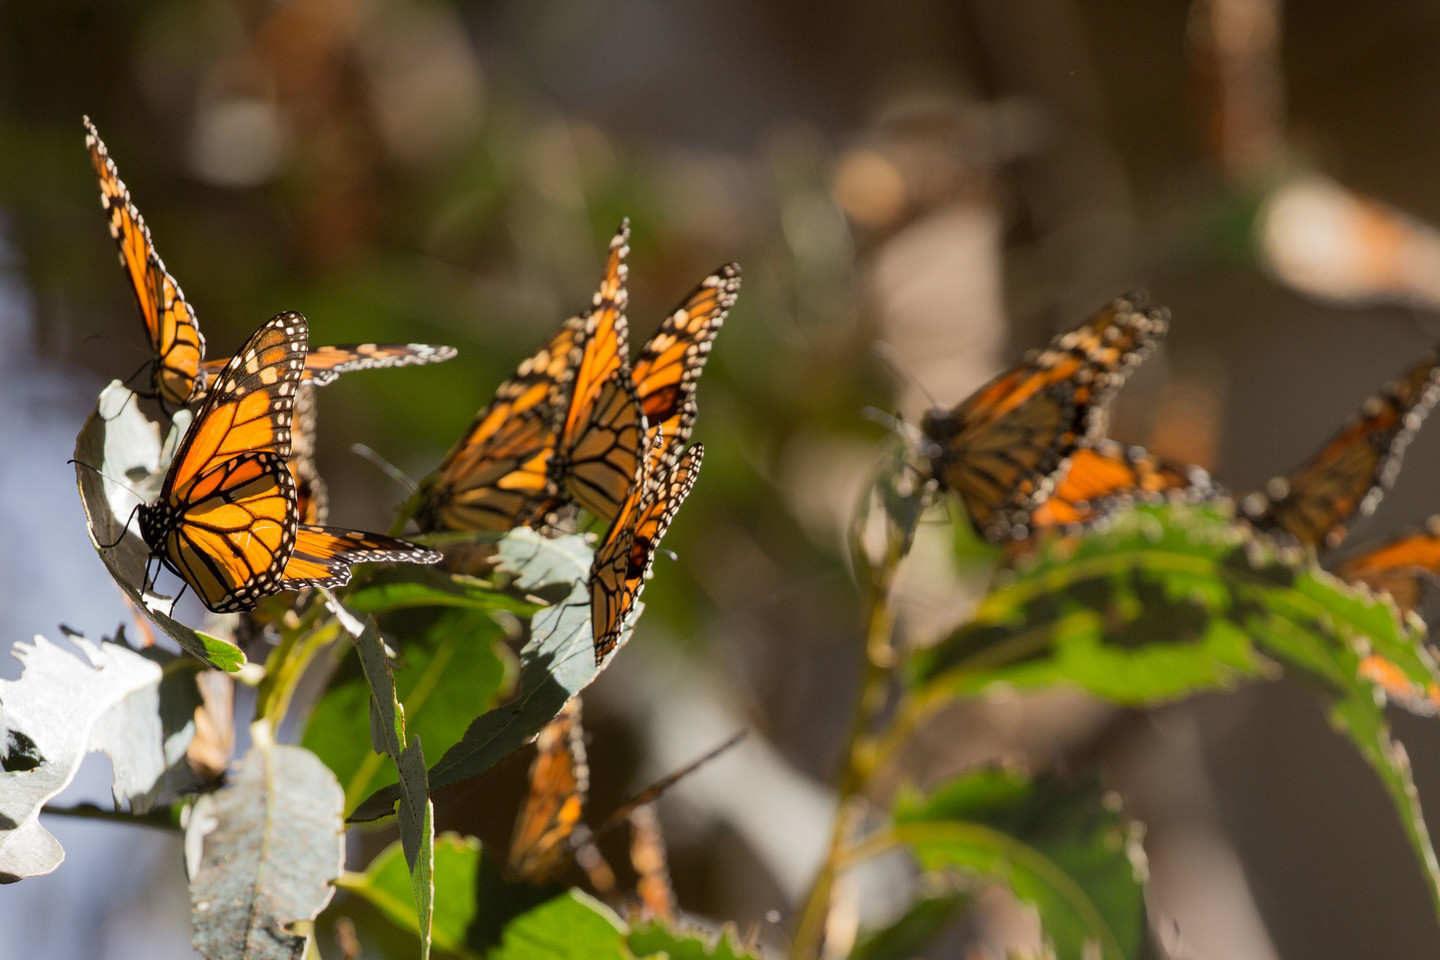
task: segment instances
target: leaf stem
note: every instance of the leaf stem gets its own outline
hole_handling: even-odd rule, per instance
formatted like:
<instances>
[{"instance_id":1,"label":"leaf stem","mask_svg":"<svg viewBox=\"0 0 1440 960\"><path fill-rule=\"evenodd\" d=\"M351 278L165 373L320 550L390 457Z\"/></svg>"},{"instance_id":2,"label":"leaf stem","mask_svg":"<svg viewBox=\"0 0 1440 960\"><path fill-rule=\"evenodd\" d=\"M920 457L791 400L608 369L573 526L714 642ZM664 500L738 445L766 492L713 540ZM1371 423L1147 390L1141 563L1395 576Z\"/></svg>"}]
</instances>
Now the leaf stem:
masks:
<instances>
[{"instance_id":1,"label":"leaf stem","mask_svg":"<svg viewBox=\"0 0 1440 960\"><path fill-rule=\"evenodd\" d=\"M866 489L850 529L850 550L866 609L865 670L847 741L846 760L837 791L838 803L826 854L804 907L792 950L793 960L817 960L821 955L833 888L838 872L849 857L850 841L864 806L863 792L870 768L869 732L885 706L891 672L897 660L893 639L896 615L892 589L900 564L911 547L919 508L894 511L887 514L885 553L878 564L870 565L863 538L872 495L888 492L884 476ZM911 494L917 507L922 496L918 491Z\"/></svg>"},{"instance_id":2,"label":"leaf stem","mask_svg":"<svg viewBox=\"0 0 1440 960\"><path fill-rule=\"evenodd\" d=\"M145 814L135 814L102 808L92 804L80 804L70 807L44 806L40 812L44 815L52 815L80 819L88 819L108 821L133 826L143 826L171 830L179 830L178 809L169 806L157 808Z\"/></svg>"}]
</instances>

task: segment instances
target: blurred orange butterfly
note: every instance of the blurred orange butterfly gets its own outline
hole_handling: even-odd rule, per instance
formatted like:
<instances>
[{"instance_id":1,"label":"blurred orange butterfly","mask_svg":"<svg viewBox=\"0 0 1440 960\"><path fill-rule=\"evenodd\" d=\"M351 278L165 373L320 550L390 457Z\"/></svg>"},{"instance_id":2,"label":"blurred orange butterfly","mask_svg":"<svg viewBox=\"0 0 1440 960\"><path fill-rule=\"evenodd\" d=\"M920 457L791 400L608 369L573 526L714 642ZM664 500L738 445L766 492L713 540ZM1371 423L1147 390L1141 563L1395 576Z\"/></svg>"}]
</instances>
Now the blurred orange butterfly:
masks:
<instances>
[{"instance_id":1,"label":"blurred orange butterfly","mask_svg":"<svg viewBox=\"0 0 1440 960\"><path fill-rule=\"evenodd\" d=\"M269 594L311 586L334 586L349 581L349 564L367 560L434 563L440 555L402 540L374 534L299 524L295 480L285 462L292 452L290 429L295 396L305 359L308 333L304 317L284 312L262 326L213 383L173 459L156 502L138 508L141 535L155 557L184 580L212 612L253 610L257 600Z\"/></svg>"},{"instance_id":2,"label":"blurred orange butterfly","mask_svg":"<svg viewBox=\"0 0 1440 960\"><path fill-rule=\"evenodd\" d=\"M1070 457L1087 440L1097 438L1103 427L1104 404L1168 329L1168 314L1162 310L1141 310L1139 297L1117 299L1073 330L1056 336L1045 350L1032 352L1018 365L998 376L950 411L932 410L922 419L921 428L928 441L930 469L942 487L957 492L976 531L996 542L1023 533L1025 521L1049 495Z\"/></svg>"},{"instance_id":3,"label":"blurred orange butterfly","mask_svg":"<svg viewBox=\"0 0 1440 960\"><path fill-rule=\"evenodd\" d=\"M506 870L514 878L537 884L549 882L561 872L573 854L596 886L603 890L613 886L614 874L592 843L592 836L582 818L589 791L589 772L581 723L581 699L577 696L571 699L536 738L537 751L529 772L529 792L516 820Z\"/></svg>"},{"instance_id":4,"label":"blurred orange butterfly","mask_svg":"<svg viewBox=\"0 0 1440 960\"><path fill-rule=\"evenodd\" d=\"M635 832L631 848L643 903L652 911L667 916L671 897L665 870L663 843L650 806L668 789L738 743L746 735L743 730L681 768L666 775L627 800L592 831L582 819L591 783L581 720L581 698L574 696L536 738L536 755L529 770L529 789L513 830L506 870L514 878L537 884L553 881L573 855L598 891L607 892L614 886L614 874L594 844L595 839L629 820Z\"/></svg>"},{"instance_id":5,"label":"blurred orange butterfly","mask_svg":"<svg viewBox=\"0 0 1440 960\"><path fill-rule=\"evenodd\" d=\"M153 392L167 408L184 406L201 398L208 380L224 370L229 360L204 361L205 341L200 332L194 310L157 253L149 231L89 117L85 117L86 144L100 183L102 205L108 215L110 232L119 245L119 255L137 301L154 356L151 378ZM454 347L419 344L365 344L320 347L308 353L301 378L319 385L327 384L346 371L439 362L455 356Z\"/></svg>"},{"instance_id":6,"label":"blurred orange butterfly","mask_svg":"<svg viewBox=\"0 0 1440 960\"><path fill-rule=\"evenodd\" d=\"M1344 540L1351 517L1371 514L1399 473L1405 448L1440 397L1440 358L1433 352L1364 403L1358 416L1333 437L1314 457L1289 475L1272 479L1264 492L1250 495L1242 503L1242 510L1251 523L1264 530L1285 533L1300 543L1318 549L1333 549Z\"/></svg>"},{"instance_id":7,"label":"blurred orange butterfly","mask_svg":"<svg viewBox=\"0 0 1440 960\"><path fill-rule=\"evenodd\" d=\"M1440 513L1427 519L1420 529L1410 531L1375 548L1334 564L1332 569L1335 574L1348 582L1365 585L1376 591L1390 595L1402 611L1414 610L1440 579Z\"/></svg>"},{"instance_id":8,"label":"blurred orange butterfly","mask_svg":"<svg viewBox=\"0 0 1440 960\"><path fill-rule=\"evenodd\" d=\"M695 482L703 457L703 446L697 443L680 453L680 445L670 444L662 451L647 453L644 476L631 486L617 514L595 551L590 577L592 627L597 665L616 647L632 615L645 581L650 577L654 556L660 541ZM656 436L646 442L658 446Z\"/></svg>"},{"instance_id":9,"label":"blurred orange butterfly","mask_svg":"<svg viewBox=\"0 0 1440 960\"><path fill-rule=\"evenodd\" d=\"M1101 438L1077 449L1055 484L1053 492L1024 518L1023 526L1032 534L1056 527L1068 533L1100 521L1116 508L1130 503L1169 500L1192 502L1220 497L1224 493L1202 468L1157 457L1142 448Z\"/></svg>"}]
</instances>

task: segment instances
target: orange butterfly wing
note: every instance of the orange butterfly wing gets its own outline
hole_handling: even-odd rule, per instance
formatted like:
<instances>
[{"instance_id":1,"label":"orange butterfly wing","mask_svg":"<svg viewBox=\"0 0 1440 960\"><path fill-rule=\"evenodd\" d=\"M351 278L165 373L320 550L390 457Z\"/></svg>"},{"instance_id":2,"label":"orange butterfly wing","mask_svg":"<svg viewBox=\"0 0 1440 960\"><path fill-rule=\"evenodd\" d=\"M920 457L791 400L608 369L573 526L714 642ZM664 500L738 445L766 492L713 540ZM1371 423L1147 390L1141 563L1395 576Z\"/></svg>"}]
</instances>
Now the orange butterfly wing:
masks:
<instances>
[{"instance_id":1,"label":"orange butterfly wing","mask_svg":"<svg viewBox=\"0 0 1440 960\"><path fill-rule=\"evenodd\" d=\"M1287 476L1272 480L1265 493L1248 496L1241 506L1249 520L1261 529L1286 533L1304 545L1332 550L1344 539L1350 518L1370 515L1398 475L1405 448L1440 396L1440 357L1433 352L1364 403L1359 414L1306 463Z\"/></svg>"},{"instance_id":2,"label":"orange butterfly wing","mask_svg":"<svg viewBox=\"0 0 1440 960\"><path fill-rule=\"evenodd\" d=\"M1049 496L1034 509L1024 522L1032 532L1056 527L1076 528L1091 524L1102 518L1116 506L1126 503L1174 499L1193 501L1217 497L1222 493L1203 469L1157 457L1140 448L1102 439L1077 450Z\"/></svg>"},{"instance_id":3,"label":"orange butterfly wing","mask_svg":"<svg viewBox=\"0 0 1440 960\"><path fill-rule=\"evenodd\" d=\"M995 541L1011 536L1014 516L1026 516L1049 495L1058 474L1082 443L1101 434L1105 403L1168 328L1168 316L1164 311L1139 309L1133 299L1120 298L1076 328L1054 338L1045 350L1032 353L1020 364L991 381L949 412L933 411L922 420L922 430L932 443L931 470L942 485L958 493L976 530Z\"/></svg>"},{"instance_id":4,"label":"orange butterfly wing","mask_svg":"<svg viewBox=\"0 0 1440 960\"><path fill-rule=\"evenodd\" d=\"M453 358L457 351L450 346L421 344L366 344L317 346L308 353L301 380L319 386L333 382L340 374L358 370L379 369L436 363ZM220 372L227 360L205 361L202 368L208 376Z\"/></svg>"},{"instance_id":5,"label":"orange butterfly wing","mask_svg":"<svg viewBox=\"0 0 1440 960\"><path fill-rule=\"evenodd\" d=\"M564 864L570 838L580 824L589 787L589 775L581 726L579 698L573 698L538 735L536 756L530 768L530 790L515 825L507 866L512 875L531 882L543 882L554 876Z\"/></svg>"},{"instance_id":6,"label":"orange butterfly wing","mask_svg":"<svg viewBox=\"0 0 1440 960\"><path fill-rule=\"evenodd\" d=\"M191 306L156 252L146 225L89 117L84 119L87 149L100 183L102 205L108 216L111 235L118 242L120 259L135 295L156 362L151 381L163 404L179 407L189 402L203 385L201 365L206 347Z\"/></svg>"},{"instance_id":7,"label":"orange butterfly wing","mask_svg":"<svg viewBox=\"0 0 1440 960\"><path fill-rule=\"evenodd\" d=\"M362 562L389 562L434 563L441 559L441 554L405 540L374 533L319 526L300 525L295 538L294 549L283 569L280 590L296 590L306 587L339 587L351 579L350 565Z\"/></svg>"},{"instance_id":8,"label":"orange butterfly wing","mask_svg":"<svg viewBox=\"0 0 1440 960\"><path fill-rule=\"evenodd\" d=\"M592 514L608 522L616 516L639 472L645 420L629 367L625 309L627 298L625 287L629 229L626 220L612 240L604 276L594 298L594 304L572 346L570 358L557 388L556 446L549 465L549 495L552 500L568 495Z\"/></svg>"},{"instance_id":9,"label":"orange butterfly wing","mask_svg":"<svg viewBox=\"0 0 1440 960\"><path fill-rule=\"evenodd\" d=\"M295 543L297 520L294 481L284 461L291 454L290 424L295 392L306 349L307 325L300 314L279 314L261 327L213 384L173 460L156 503L140 508L141 535L157 557L194 588L208 608L219 613L251 609L257 599L275 591Z\"/></svg>"},{"instance_id":10,"label":"orange butterfly wing","mask_svg":"<svg viewBox=\"0 0 1440 960\"><path fill-rule=\"evenodd\" d=\"M1440 514L1428 519L1420 530L1410 532L1383 545L1336 564L1332 571L1347 582L1365 585L1376 591L1389 594L1402 611L1415 610L1440 576Z\"/></svg>"},{"instance_id":11,"label":"orange butterfly wing","mask_svg":"<svg viewBox=\"0 0 1440 960\"><path fill-rule=\"evenodd\" d=\"M592 625L597 665L615 648L631 616L646 579L650 576L655 551L679 507L694 485L703 456L703 446L696 443L676 459L673 447L648 457L644 479L633 486L594 555L590 577Z\"/></svg>"},{"instance_id":12,"label":"orange butterfly wing","mask_svg":"<svg viewBox=\"0 0 1440 960\"><path fill-rule=\"evenodd\" d=\"M549 496L548 461L554 447L553 402L559 379L570 359L573 344L586 319L583 315L570 318L542 349L519 365L515 375L498 388L492 402L480 411L469 430L422 485L423 498L415 517L422 531L501 531L542 518L554 506L554 498Z\"/></svg>"},{"instance_id":13,"label":"orange butterfly wing","mask_svg":"<svg viewBox=\"0 0 1440 960\"><path fill-rule=\"evenodd\" d=\"M667 440L681 443L688 442L696 415L695 390L713 342L738 295L740 283L739 265L730 263L705 278L663 322L659 330L643 347L632 366L632 375L648 425L659 428Z\"/></svg>"}]
</instances>

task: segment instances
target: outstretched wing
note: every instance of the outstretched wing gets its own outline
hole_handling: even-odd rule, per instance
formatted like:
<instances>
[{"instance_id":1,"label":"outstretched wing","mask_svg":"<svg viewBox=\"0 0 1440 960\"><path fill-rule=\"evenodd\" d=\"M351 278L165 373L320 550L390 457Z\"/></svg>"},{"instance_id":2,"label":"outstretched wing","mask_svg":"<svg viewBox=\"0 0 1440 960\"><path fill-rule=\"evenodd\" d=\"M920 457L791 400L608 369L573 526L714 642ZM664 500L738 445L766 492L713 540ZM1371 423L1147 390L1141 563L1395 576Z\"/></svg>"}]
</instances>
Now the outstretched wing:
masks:
<instances>
[{"instance_id":1,"label":"outstretched wing","mask_svg":"<svg viewBox=\"0 0 1440 960\"><path fill-rule=\"evenodd\" d=\"M351 576L351 565L363 562L389 562L436 563L442 558L440 553L404 540L374 533L319 526L300 525L295 539L294 549L283 569L280 590L296 590L306 587L336 587L347 583Z\"/></svg>"},{"instance_id":2,"label":"outstretched wing","mask_svg":"<svg viewBox=\"0 0 1440 960\"><path fill-rule=\"evenodd\" d=\"M554 502L548 495L548 462L554 443L552 403L559 379L568 361L577 334L584 326L585 316L571 317L539 351L521 364L513 377L501 384L491 402L479 412L468 431L422 485L424 496L415 517L420 529L428 531L467 531L504 530L543 518Z\"/></svg>"},{"instance_id":3,"label":"outstretched wing","mask_svg":"<svg viewBox=\"0 0 1440 960\"><path fill-rule=\"evenodd\" d=\"M301 379L317 386L327 385L337 379L340 374L355 371L437 363L453 358L457 351L451 346L420 344L366 344L331 345L312 348L307 355ZM218 373L228 360L213 360L204 362L202 368L209 376Z\"/></svg>"},{"instance_id":4,"label":"outstretched wing","mask_svg":"<svg viewBox=\"0 0 1440 960\"><path fill-rule=\"evenodd\" d=\"M205 399L177 453L165 482L161 499L177 505L193 499L188 489L194 479L224 460L246 453L272 452L283 460L291 455L290 425L296 391L307 348L307 323L299 313L282 313L267 321L230 361L208 390Z\"/></svg>"},{"instance_id":5,"label":"outstretched wing","mask_svg":"<svg viewBox=\"0 0 1440 960\"><path fill-rule=\"evenodd\" d=\"M1011 519L1034 509L1048 497L1070 457L1086 441L1101 435L1106 402L1167 329L1168 315L1162 310L1142 310L1139 297L1117 299L1078 327L1055 337L1047 347L1000 375L950 411L933 411L922 420L922 429L931 442L930 467L939 482L959 495L976 530L994 541L1012 536Z\"/></svg>"},{"instance_id":6,"label":"outstretched wing","mask_svg":"<svg viewBox=\"0 0 1440 960\"><path fill-rule=\"evenodd\" d=\"M1222 491L1204 470L1196 466L1165 460L1141 448L1103 439L1076 450L1050 496L1028 513L1013 520L1014 529L1035 532L1056 527L1072 530L1094 523L1118 507L1130 503L1172 500L1195 502L1221 496Z\"/></svg>"},{"instance_id":7,"label":"outstretched wing","mask_svg":"<svg viewBox=\"0 0 1440 960\"><path fill-rule=\"evenodd\" d=\"M614 519L639 473L645 422L629 367L625 311L627 296L625 287L629 229L626 220L612 239L606 269L583 327L578 332L557 388L556 448L550 462L549 499L558 500L567 495L594 515L608 522Z\"/></svg>"},{"instance_id":8,"label":"outstretched wing","mask_svg":"<svg viewBox=\"0 0 1440 960\"><path fill-rule=\"evenodd\" d=\"M155 391L164 403L175 407L188 403L203 383L201 365L206 347L193 310L156 251L147 227L89 117L85 117L86 144L100 184L102 205L108 216L110 233L118 243L120 260L137 301L156 362L152 380Z\"/></svg>"},{"instance_id":9,"label":"outstretched wing","mask_svg":"<svg viewBox=\"0 0 1440 960\"><path fill-rule=\"evenodd\" d=\"M669 441L687 443L696 415L695 390L713 342L738 295L740 284L740 268L731 262L705 278L663 322L660 328L641 350L632 367L632 375L647 422L653 428L657 426Z\"/></svg>"},{"instance_id":10,"label":"outstretched wing","mask_svg":"<svg viewBox=\"0 0 1440 960\"><path fill-rule=\"evenodd\" d=\"M184 500L176 502L163 525L164 533L154 544L165 563L194 589L208 609L218 613L252 609L258 599L278 591L280 575L295 544L297 520L293 479L282 458L270 452L253 452L217 461L189 482ZM148 528L142 513L142 532Z\"/></svg>"},{"instance_id":11,"label":"outstretched wing","mask_svg":"<svg viewBox=\"0 0 1440 960\"><path fill-rule=\"evenodd\" d=\"M1350 518L1371 514L1399 473L1404 450L1440 396L1440 356L1433 352L1366 401L1357 416L1306 463L1287 476L1272 479L1264 493L1248 496L1242 504L1246 517L1263 530L1284 532L1302 544L1321 549L1334 549L1344 539Z\"/></svg>"},{"instance_id":12,"label":"outstretched wing","mask_svg":"<svg viewBox=\"0 0 1440 960\"><path fill-rule=\"evenodd\" d=\"M1420 529L1411 531L1382 545L1336 564L1333 569L1334 574L1351 583L1363 584L1376 591L1389 594L1402 611L1414 610L1440 580L1440 513L1429 518Z\"/></svg>"},{"instance_id":13,"label":"outstretched wing","mask_svg":"<svg viewBox=\"0 0 1440 960\"><path fill-rule=\"evenodd\" d=\"M645 581L649 577L655 552L674 515L694 485L703 456L703 446L696 443L676 459L673 447L647 459L645 477L632 488L594 555L590 577L592 627L597 665L615 648L631 616Z\"/></svg>"}]
</instances>

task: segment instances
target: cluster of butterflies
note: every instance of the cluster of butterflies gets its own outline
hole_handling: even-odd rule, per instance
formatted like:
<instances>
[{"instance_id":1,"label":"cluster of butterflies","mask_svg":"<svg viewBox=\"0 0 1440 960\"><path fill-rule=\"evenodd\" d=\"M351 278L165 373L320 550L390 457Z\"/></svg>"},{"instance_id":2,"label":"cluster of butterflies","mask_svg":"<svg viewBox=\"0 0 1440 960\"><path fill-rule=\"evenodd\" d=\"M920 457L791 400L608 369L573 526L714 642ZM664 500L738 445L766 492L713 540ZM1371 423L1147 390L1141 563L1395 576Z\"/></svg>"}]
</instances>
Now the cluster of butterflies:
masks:
<instances>
[{"instance_id":1,"label":"cluster of butterflies","mask_svg":"<svg viewBox=\"0 0 1440 960\"><path fill-rule=\"evenodd\" d=\"M551 526L560 511L575 504L608 526L597 547L590 576L596 663L617 646L651 568L661 538L694 483L704 454L701 443L688 445L697 415L695 393L707 356L739 289L739 266L729 263L703 279L667 317L631 363L627 338L626 289L629 228L624 222L610 244L605 269L588 311L569 320L499 388L437 470L421 484L415 518L423 532L475 532L505 530L520 525Z\"/></svg>"},{"instance_id":2,"label":"cluster of butterflies","mask_svg":"<svg viewBox=\"0 0 1440 960\"><path fill-rule=\"evenodd\" d=\"M85 138L101 187L101 199L150 342L150 393L167 410L198 404L198 412L175 457L156 502L138 507L140 532L153 557L182 578L212 612L245 611L273 593L345 583L352 564L364 561L436 563L441 554L398 538L322 526L328 498L313 462L315 408L311 390L353 370L431 363L452 358L453 348L420 344L367 344L309 348L306 320L298 313L282 313L269 321L229 360L208 361L194 311L154 248L151 235L89 118ZM688 445L697 414L695 391L711 345L739 291L739 268L729 263L704 279L665 320L632 363L626 336L628 223L622 223L609 248L605 270L589 310L573 317L507 380L435 472L422 483L414 516L422 532L478 532L552 524L560 510L576 504L607 525L590 572L596 663L616 647L634 610L664 532L695 481L704 451L700 444Z\"/></svg>"},{"instance_id":3,"label":"cluster of butterflies","mask_svg":"<svg viewBox=\"0 0 1440 960\"><path fill-rule=\"evenodd\" d=\"M1196 502L1226 497L1224 489L1199 467L1168 460L1105 438L1107 403L1168 329L1168 314L1134 297L1117 299L1075 328L1056 336L1045 349L1033 352L950 410L933 410L920 423L928 475L958 495L976 532L992 541L1015 544L1049 533L1072 534L1102 521L1122 505L1166 499ZM1335 561L1329 556L1345 538L1349 523L1372 512L1396 478L1405 448L1440 397L1440 358L1433 351L1364 402L1357 416L1302 465L1239 503L1244 521L1269 534L1314 549L1338 577L1390 595L1401 610L1414 610L1440 571L1440 514L1430 518L1421 529L1348 559Z\"/></svg>"},{"instance_id":4,"label":"cluster of butterflies","mask_svg":"<svg viewBox=\"0 0 1440 960\"><path fill-rule=\"evenodd\" d=\"M138 506L140 534L154 558L178 575L212 612L252 610L261 598L279 592L347 583L352 564L365 561L435 563L441 555L413 543L384 535L324 526L328 497L313 464L315 409L310 391L348 371L438 362L454 356L453 348L418 344L360 344L309 349L307 320L298 313L281 313L262 325L234 357L209 362L193 308L155 250L151 235L95 128L86 117L86 145L100 183L102 203L151 346L149 396L157 398L165 411L199 405L191 425L178 447L155 502Z\"/></svg>"}]
</instances>

